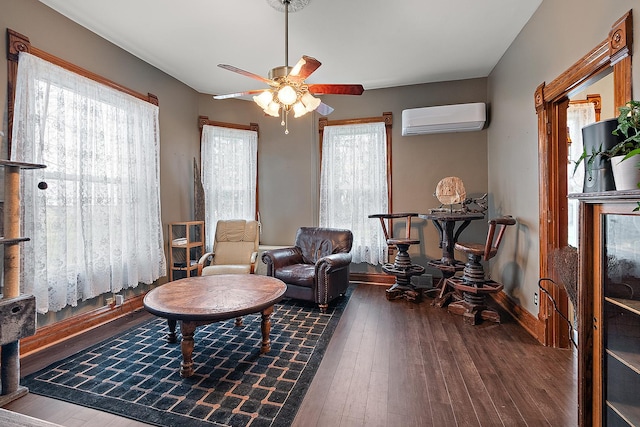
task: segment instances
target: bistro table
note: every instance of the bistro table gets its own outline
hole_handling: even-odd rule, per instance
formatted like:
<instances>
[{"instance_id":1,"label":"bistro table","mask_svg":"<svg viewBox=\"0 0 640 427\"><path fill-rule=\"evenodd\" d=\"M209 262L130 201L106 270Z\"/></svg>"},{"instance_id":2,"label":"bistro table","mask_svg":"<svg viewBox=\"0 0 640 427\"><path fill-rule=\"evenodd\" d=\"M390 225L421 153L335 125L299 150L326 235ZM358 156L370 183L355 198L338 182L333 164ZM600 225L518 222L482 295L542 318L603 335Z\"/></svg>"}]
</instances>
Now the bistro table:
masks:
<instances>
[{"instance_id":1,"label":"bistro table","mask_svg":"<svg viewBox=\"0 0 640 427\"><path fill-rule=\"evenodd\" d=\"M454 248L457 241L460 235L468 226L474 220L483 219L486 215L482 212L444 210L433 210L429 213L417 215L422 219L431 220L438 231L439 235L439 246L442 250L442 257L438 260L433 260L428 262L429 266L439 269L443 276L439 281L435 289L440 289L440 293L434 302L434 305L441 307L448 303L449 299L453 296L453 292L446 293L446 279L452 277L456 272L464 270L464 263L455 259Z\"/></svg>"}]
</instances>

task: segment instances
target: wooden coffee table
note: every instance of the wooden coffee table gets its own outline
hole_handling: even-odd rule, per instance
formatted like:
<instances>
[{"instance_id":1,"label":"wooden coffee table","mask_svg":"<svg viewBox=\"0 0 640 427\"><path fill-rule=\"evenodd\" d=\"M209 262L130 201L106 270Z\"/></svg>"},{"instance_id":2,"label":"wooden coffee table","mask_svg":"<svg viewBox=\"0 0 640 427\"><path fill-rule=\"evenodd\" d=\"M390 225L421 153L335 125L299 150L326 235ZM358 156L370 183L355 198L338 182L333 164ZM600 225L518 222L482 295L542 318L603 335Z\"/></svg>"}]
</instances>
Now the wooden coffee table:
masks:
<instances>
[{"instance_id":1,"label":"wooden coffee table","mask_svg":"<svg viewBox=\"0 0 640 427\"><path fill-rule=\"evenodd\" d=\"M180 371L181 377L190 377L194 373L192 356L194 345L194 334L196 327L218 321L236 318L236 325L241 325L241 317L248 314L260 312L262 317L261 326L262 337L261 354L270 351L270 316L273 311L273 305L282 299L286 290L286 285L282 281L272 277L250 274L237 274L235 275L216 275L191 277L170 282L155 288L144 296L144 308L151 313L168 320L169 331L167 341L176 342L176 323L180 321L180 329L182 336L181 349L183 358Z\"/></svg>"}]
</instances>

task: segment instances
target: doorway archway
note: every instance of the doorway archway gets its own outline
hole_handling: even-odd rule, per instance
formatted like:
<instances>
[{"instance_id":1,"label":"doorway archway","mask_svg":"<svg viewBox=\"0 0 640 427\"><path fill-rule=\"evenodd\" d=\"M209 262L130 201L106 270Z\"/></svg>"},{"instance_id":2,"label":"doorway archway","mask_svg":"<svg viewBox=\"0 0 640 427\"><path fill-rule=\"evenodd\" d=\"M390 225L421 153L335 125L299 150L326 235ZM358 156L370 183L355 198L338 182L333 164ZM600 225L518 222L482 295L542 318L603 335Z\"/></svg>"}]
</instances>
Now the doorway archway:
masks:
<instances>
[{"instance_id":1,"label":"doorway archway","mask_svg":"<svg viewBox=\"0 0 640 427\"><path fill-rule=\"evenodd\" d=\"M567 148L567 108L570 95L580 90L603 75L613 71L614 79L614 105L620 106L631 100L632 11L629 11L613 24L607 38L549 84L542 83L535 91L534 99L538 122L539 170L540 238L540 277L557 278L549 262L549 256L554 249L559 249L567 245L567 178L566 170ZM544 345L562 348L569 347L569 338L565 320L555 311L552 302L545 298L541 298L538 315L539 324L538 339ZM568 312L568 299L565 291L548 281L543 285L556 302L561 313L566 316Z\"/></svg>"}]
</instances>

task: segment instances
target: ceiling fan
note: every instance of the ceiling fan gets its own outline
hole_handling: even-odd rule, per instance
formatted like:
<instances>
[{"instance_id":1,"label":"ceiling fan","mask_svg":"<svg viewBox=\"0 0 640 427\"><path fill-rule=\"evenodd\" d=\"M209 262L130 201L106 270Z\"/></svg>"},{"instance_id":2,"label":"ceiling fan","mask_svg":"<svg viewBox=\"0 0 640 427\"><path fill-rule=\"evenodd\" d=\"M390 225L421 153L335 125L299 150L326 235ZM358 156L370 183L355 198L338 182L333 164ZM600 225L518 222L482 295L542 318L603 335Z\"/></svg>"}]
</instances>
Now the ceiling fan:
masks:
<instances>
[{"instance_id":1,"label":"ceiling fan","mask_svg":"<svg viewBox=\"0 0 640 427\"><path fill-rule=\"evenodd\" d=\"M271 69L267 78L258 75L227 64L217 64L222 68L268 84L271 88L265 89L259 89L222 95L216 95L213 99L224 99L252 95L255 102L269 115L283 118L281 123L285 128L285 134L289 134L287 124L289 111L293 110L294 117L299 117L314 110L323 115L329 115L334 109L312 95L332 94L349 95L361 95L365 89L359 84L308 84L304 81L322 64L316 59L305 55L291 68L288 62L288 14L291 6L294 12L306 6L310 0L267 0L272 7L279 11L285 10L285 65Z\"/></svg>"}]
</instances>

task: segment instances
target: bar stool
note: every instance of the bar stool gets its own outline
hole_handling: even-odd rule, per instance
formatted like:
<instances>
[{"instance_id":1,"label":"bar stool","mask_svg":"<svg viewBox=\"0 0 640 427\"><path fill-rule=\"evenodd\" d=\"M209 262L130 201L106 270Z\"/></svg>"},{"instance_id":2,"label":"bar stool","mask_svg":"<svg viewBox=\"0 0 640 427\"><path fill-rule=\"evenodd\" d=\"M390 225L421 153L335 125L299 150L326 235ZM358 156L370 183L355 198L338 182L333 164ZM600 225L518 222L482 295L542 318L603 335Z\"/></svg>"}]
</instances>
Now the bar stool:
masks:
<instances>
[{"instance_id":1,"label":"bar stool","mask_svg":"<svg viewBox=\"0 0 640 427\"><path fill-rule=\"evenodd\" d=\"M498 292L503 289L503 285L490 279L485 279L485 272L480 260L488 261L496 255L507 226L516 225L516 220L510 216L490 219L487 238L485 243L456 243L455 249L466 253L468 258L461 277L447 278L447 284L463 294L463 299L448 305L448 311L455 314L464 316L465 322L474 325L478 323L479 319L488 320L500 323L499 313L494 309L487 306L485 301L488 294Z\"/></svg>"},{"instance_id":2,"label":"bar stool","mask_svg":"<svg viewBox=\"0 0 640 427\"><path fill-rule=\"evenodd\" d=\"M418 213L408 213L405 212L401 213L374 214L368 215L368 218L379 218L383 233L389 247L388 254L388 261L390 260L393 252L394 246L393 244L389 243L389 240L394 239L393 232L393 225L392 220L394 219L405 218L406 229L405 232L405 239L410 239L411 219L418 216ZM389 229L385 223L386 219L389 223Z\"/></svg>"}]
</instances>

